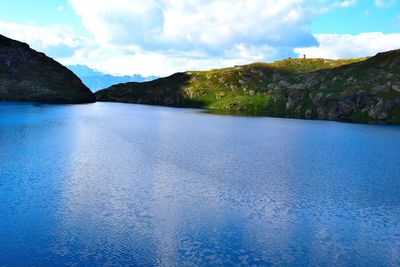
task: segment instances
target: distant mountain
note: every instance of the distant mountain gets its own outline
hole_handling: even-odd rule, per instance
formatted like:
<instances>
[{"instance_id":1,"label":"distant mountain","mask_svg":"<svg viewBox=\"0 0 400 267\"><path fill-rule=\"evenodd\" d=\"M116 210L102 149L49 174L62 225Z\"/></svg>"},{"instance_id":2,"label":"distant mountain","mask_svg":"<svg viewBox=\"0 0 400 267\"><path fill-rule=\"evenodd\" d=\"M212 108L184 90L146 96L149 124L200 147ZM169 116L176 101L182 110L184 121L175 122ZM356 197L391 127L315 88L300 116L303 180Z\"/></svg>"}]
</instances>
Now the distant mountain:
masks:
<instances>
[{"instance_id":1,"label":"distant mountain","mask_svg":"<svg viewBox=\"0 0 400 267\"><path fill-rule=\"evenodd\" d=\"M31 49L28 44L13 40L0 34L0 101L25 101L55 103L87 103L95 101L95 96L81 81L75 74L54 60L48 57L44 54Z\"/></svg>"},{"instance_id":2,"label":"distant mountain","mask_svg":"<svg viewBox=\"0 0 400 267\"><path fill-rule=\"evenodd\" d=\"M115 84L130 82L141 82L150 81L155 79L158 77L152 76L148 77L144 77L140 75L126 76L115 76L104 73L90 68L84 65L70 65L66 66L79 77L87 87L88 87L94 92L111 86Z\"/></svg>"},{"instance_id":3,"label":"distant mountain","mask_svg":"<svg viewBox=\"0 0 400 267\"><path fill-rule=\"evenodd\" d=\"M272 63L259 63L222 69L198 72L193 71L175 74L169 77L143 83L128 83L115 85L107 89L96 92L97 101L109 101L187 107L199 107L217 110L221 112L231 111L238 112L261 113L269 116L297 118L320 119L352 122L375 123L400 124L400 50L393 50L368 58L337 60L315 59L289 59Z\"/></svg>"},{"instance_id":4,"label":"distant mountain","mask_svg":"<svg viewBox=\"0 0 400 267\"><path fill-rule=\"evenodd\" d=\"M67 65L66 67L70 69L72 71L79 77L86 77L97 76L101 76L105 74L101 72L93 69L92 69L85 65Z\"/></svg>"}]
</instances>

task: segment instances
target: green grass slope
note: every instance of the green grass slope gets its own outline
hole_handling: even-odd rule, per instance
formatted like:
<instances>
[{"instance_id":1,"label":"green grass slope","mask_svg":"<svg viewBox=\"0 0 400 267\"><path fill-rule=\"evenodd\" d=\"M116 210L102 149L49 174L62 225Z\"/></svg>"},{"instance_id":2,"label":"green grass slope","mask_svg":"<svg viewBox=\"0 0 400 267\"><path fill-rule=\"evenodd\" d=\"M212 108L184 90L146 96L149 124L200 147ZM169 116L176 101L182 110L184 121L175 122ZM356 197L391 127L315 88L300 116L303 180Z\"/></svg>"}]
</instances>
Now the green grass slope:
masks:
<instances>
[{"instance_id":1,"label":"green grass slope","mask_svg":"<svg viewBox=\"0 0 400 267\"><path fill-rule=\"evenodd\" d=\"M129 83L116 85L100 91L96 95L98 101L108 101L188 107L200 107L220 111L238 111L263 114L270 116L365 122L400 123L400 116L398 105L400 101L400 54L399 50L379 54L375 57L367 58L333 60L319 59L288 59L271 63L258 63L242 66L205 71L195 71L175 74L169 77L145 83Z\"/></svg>"}]
</instances>

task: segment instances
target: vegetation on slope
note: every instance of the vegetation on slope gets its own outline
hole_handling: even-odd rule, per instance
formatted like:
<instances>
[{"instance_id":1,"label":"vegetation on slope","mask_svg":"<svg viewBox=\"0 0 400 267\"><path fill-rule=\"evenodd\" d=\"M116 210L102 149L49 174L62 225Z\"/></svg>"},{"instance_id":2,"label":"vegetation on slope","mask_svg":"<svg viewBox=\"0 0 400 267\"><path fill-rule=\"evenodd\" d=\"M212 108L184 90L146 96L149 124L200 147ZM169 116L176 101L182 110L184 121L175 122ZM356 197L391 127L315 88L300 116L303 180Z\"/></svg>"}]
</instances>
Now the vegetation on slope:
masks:
<instances>
[{"instance_id":1,"label":"vegetation on slope","mask_svg":"<svg viewBox=\"0 0 400 267\"><path fill-rule=\"evenodd\" d=\"M146 83L129 83L116 85L97 93L97 100L102 101L110 101L190 107L202 107L216 110L243 111L253 113L261 113L271 116L337 120L363 122L376 122L395 123L400 122L399 104L400 100L400 50L380 54L371 58L333 60L317 59L289 59L272 63L256 63L243 66L205 71L197 71L175 74L169 77Z\"/></svg>"}]
</instances>

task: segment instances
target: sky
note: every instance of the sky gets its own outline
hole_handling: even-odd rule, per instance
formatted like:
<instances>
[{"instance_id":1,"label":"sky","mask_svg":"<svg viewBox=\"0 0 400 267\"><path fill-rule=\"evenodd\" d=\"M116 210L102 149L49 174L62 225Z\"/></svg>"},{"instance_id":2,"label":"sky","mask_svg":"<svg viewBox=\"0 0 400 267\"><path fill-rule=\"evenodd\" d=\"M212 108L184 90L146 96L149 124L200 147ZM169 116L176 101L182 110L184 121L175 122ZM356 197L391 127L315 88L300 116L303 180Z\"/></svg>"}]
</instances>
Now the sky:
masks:
<instances>
[{"instance_id":1,"label":"sky","mask_svg":"<svg viewBox=\"0 0 400 267\"><path fill-rule=\"evenodd\" d=\"M0 0L0 34L28 43L32 48L45 53L65 65L81 64L103 72L115 75L127 75L140 74L144 76L166 76L178 71L201 70L239 65L255 62L269 62L290 57L306 57L341 58L372 56L379 52L400 48L400 0L221 0L25 0Z\"/></svg>"}]
</instances>

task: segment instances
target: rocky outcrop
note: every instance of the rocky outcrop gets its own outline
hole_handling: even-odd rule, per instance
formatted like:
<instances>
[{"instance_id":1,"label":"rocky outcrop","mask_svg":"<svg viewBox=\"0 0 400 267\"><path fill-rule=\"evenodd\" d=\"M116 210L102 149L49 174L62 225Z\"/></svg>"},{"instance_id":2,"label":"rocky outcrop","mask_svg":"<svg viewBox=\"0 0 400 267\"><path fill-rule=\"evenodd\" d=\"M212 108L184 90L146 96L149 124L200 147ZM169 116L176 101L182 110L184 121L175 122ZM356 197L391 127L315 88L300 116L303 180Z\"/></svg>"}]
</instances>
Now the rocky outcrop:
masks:
<instances>
[{"instance_id":1,"label":"rocky outcrop","mask_svg":"<svg viewBox=\"0 0 400 267\"><path fill-rule=\"evenodd\" d=\"M31 49L27 44L7 38L7 37L0 35L0 101L25 101L55 103L87 103L95 101L95 96L81 81L77 76L57 62L43 54Z\"/></svg>"},{"instance_id":2,"label":"rocky outcrop","mask_svg":"<svg viewBox=\"0 0 400 267\"><path fill-rule=\"evenodd\" d=\"M116 85L96 93L97 100L175 106L200 107L213 109L242 111L280 117L333 120L352 122L400 124L400 50L395 50L376 55L370 58L347 60L301 59L290 59L269 64L259 63L224 69L199 72L187 72L146 83L129 83Z\"/></svg>"}]
</instances>

